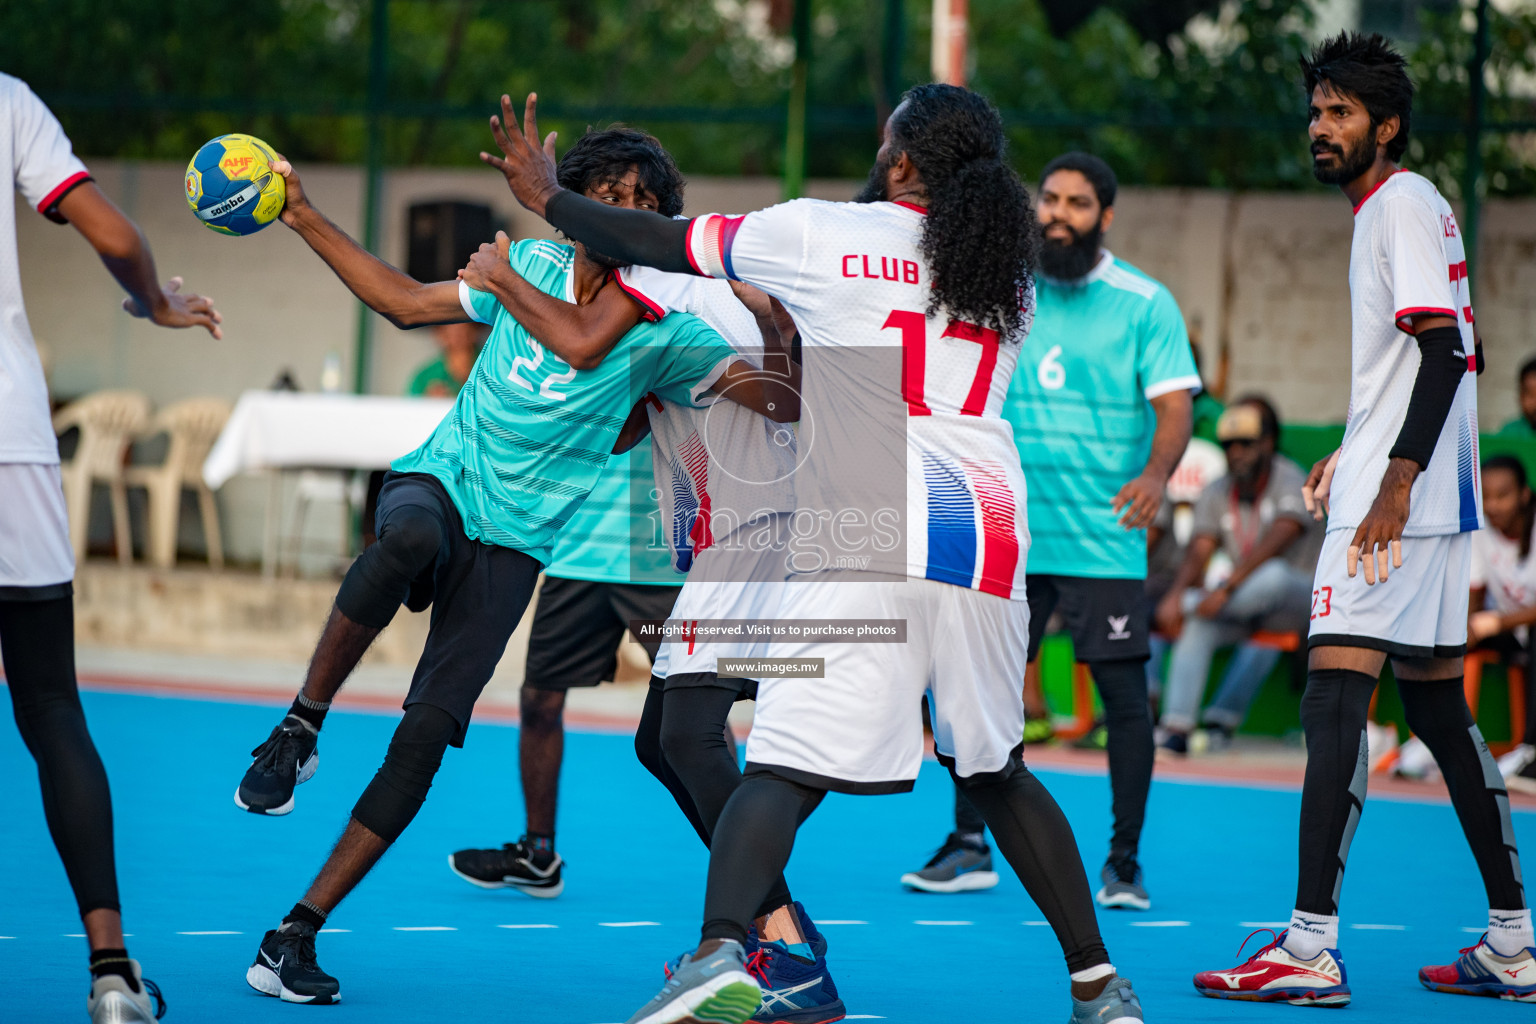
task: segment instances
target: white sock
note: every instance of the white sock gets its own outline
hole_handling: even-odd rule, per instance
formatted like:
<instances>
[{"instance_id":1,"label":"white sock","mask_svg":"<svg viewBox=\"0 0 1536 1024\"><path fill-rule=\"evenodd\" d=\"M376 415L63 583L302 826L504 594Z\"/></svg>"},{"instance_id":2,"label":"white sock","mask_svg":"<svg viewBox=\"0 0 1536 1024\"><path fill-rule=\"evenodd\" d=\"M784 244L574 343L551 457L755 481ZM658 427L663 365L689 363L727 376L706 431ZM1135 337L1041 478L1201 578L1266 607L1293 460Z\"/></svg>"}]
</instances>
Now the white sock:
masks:
<instances>
[{"instance_id":1,"label":"white sock","mask_svg":"<svg viewBox=\"0 0 1536 1024\"><path fill-rule=\"evenodd\" d=\"M1516 910L1490 910L1486 942L1494 952L1505 957L1515 956L1528 947L1536 946L1536 936L1533 936L1532 913L1530 909Z\"/></svg>"},{"instance_id":2,"label":"white sock","mask_svg":"<svg viewBox=\"0 0 1536 1024\"><path fill-rule=\"evenodd\" d=\"M1102 964L1069 974L1071 982L1087 983L1115 975L1115 970L1112 964Z\"/></svg>"},{"instance_id":3,"label":"white sock","mask_svg":"<svg viewBox=\"0 0 1536 1024\"><path fill-rule=\"evenodd\" d=\"M1288 931L1283 946L1292 956L1304 960L1311 960L1324 950L1338 947L1338 917L1319 915L1293 910Z\"/></svg>"}]
</instances>

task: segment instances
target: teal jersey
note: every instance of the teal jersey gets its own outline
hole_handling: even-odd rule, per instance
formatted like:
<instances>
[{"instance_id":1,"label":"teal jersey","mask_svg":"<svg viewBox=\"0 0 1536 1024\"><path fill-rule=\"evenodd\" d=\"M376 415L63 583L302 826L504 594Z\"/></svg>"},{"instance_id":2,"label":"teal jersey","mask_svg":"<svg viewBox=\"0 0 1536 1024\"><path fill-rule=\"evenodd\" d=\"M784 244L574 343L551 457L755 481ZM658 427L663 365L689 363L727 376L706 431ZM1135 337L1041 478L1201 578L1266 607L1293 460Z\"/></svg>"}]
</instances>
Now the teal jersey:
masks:
<instances>
[{"instance_id":1,"label":"teal jersey","mask_svg":"<svg viewBox=\"0 0 1536 1024\"><path fill-rule=\"evenodd\" d=\"M1027 573L1106 578L1146 578L1146 533L1121 527L1110 503L1121 487L1144 470L1156 422L1149 399L1178 390L1199 390L1200 383L1182 316L1168 288L1106 252L1085 280L1068 284L1037 275L1035 322L1023 344L1002 415L1012 424L1026 480L1030 544Z\"/></svg>"},{"instance_id":2,"label":"teal jersey","mask_svg":"<svg viewBox=\"0 0 1536 1024\"><path fill-rule=\"evenodd\" d=\"M732 347L697 317L675 313L658 322L644 322L627 332L599 367L577 371L539 344L491 295L460 284L460 295L467 315L493 329L452 410L421 447L391 464L395 472L431 474L442 483L460 514L467 537L520 551L548 564L555 536L570 520L600 478L629 410L649 391L679 403L695 401L735 357ZM509 262L525 279L548 294L571 302L575 249L546 240L525 240L511 247Z\"/></svg>"},{"instance_id":3,"label":"teal jersey","mask_svg":"<svg viewBox=\"0 0 1536 1024\"><path fill-rule=\"evenodd\" d=\"M651 440L648 436L627 453L612 455L596 485L555 540L552 560L545 570L551 576L596 582L681 585L686 577L675 570L657 516Z\"/></svg>"}]
</instances>

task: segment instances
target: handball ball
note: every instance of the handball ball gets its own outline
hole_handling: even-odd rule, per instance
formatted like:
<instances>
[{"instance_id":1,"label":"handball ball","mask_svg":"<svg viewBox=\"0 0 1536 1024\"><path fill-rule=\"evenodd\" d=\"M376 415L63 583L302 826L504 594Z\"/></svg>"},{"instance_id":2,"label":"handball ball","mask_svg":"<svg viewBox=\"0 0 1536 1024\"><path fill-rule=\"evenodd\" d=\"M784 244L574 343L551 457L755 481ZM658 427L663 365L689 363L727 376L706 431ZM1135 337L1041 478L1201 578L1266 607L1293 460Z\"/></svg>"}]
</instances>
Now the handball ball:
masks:
<instances>
[{"instance_id":1,"label":"handball ball","mask_svg":"<svg viewBox=\"0 0 1536 1024\"><path fill-rule=\"evenodd\" d=\"M270 165L278 158L270 146L253 136L235 133L216 137L202 146L188 165L185 181L186 198L197 218L212 230L229 235L242 236L256 233L276 219L284 206L286 191L284 178L272 170Z\"/></svg>"}]
</instances>

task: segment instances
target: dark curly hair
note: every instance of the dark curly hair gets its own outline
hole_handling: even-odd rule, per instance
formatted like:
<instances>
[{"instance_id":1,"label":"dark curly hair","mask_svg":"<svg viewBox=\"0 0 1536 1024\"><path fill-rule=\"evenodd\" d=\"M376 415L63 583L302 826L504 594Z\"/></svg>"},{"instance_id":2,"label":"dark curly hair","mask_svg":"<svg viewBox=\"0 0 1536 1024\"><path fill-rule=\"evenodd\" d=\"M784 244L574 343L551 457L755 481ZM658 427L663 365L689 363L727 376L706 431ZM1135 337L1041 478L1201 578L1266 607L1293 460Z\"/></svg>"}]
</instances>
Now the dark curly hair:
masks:
<instances>
[{"instance_id":1,"label":"dark curly hair","mask_svg":"<svg viewBox=\"0 0 1536 1024\"><path fill-rule=\"evenodd\" d=\"M1308 101L1319 84L1326 83L1328 88L1356 98L1366 107L1373 131L1392 116L1399 117L1399 131L1386 145L1387 157L1395 162L1400 160L1408 145L1414 86L1407 73L1406 61L1381 34L1341 33L1318 44L1310 56L1299 59Z\"/></svg>"},{"instance_id":2,"label":"dark curly hair","mask_svg":"<svg viewBox=\"0 0 1536 1024\"><path fill-rule=\"evenodd\" d=\"M951 316L999 331L1006 340L1018 340L1028 318L1021 307L1031 288L1040 242L1029 193L1017 174L1003 160L1006 144L1000 114L985 98L967 89L944 84L926 84L910 90L889 123L889 150L905 152L920 174L930 197L920 247L932 275L932 297L927 311L930 316L942 310Z\"/></svg>"},{"instance_id":3,"label":"dark curly hair","mask_svg":"<svg viewBox=\"0 0 1536 1024\"><path fill-rule=\"evenodd\" d=\"M557 180L560 186L580 195L593 186L618 182L633 168L637 169L641 186L657 199L658 212L668 217L674 217L683 211L685 182L670 154L654 136L620 123L603 129L589 128L561 158L557 170Z\"/></svg>"}]
</instances>

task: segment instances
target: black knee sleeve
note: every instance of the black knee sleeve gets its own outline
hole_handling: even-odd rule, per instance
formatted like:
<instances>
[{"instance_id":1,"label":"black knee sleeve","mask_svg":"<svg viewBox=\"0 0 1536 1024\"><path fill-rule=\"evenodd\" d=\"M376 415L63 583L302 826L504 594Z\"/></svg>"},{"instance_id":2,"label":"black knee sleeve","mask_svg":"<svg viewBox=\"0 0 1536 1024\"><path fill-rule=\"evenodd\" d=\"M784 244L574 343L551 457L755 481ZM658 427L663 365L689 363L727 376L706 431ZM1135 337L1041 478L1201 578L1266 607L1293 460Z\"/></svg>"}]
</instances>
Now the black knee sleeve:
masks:
<instances>
[{"instance_id":1,"label":"black knee sleeve","mask_svg":"<svg viewBox=\"0 0 1536 1024\"><path fill-rule=\"evenodd\" d=\"M1300 705L1300 719L1304 730L1308 755L1302 796L1296 908L1304 912L1328 916L1336 915L1348 852L1363 809L1368 777L1368 752L1365 729L1376 677L1346 669L1315 669L1308 672L1308 684Z\"/></svg>"},{"instance_id":2,"label":"black knee sleeve","mask_svg":"<svg viewBox=\"0 0 1536 1024\"><path fill-rule=\"evenodd\" d=\"M98 909L119 910L114 853L112 804L105 770L89 733L78 694L74 669L73 603L66 586L62 597L41 598L44 588L36 588L37 600L0 601L0 651L18 729L36 764L47 825L75 895L81 916Z\"/></svg>"},{"instance_id":3,"label":"black knee sleeve","mask_svg":"<svg viewBox=\"0 0 1536 1024\"><path fill-rule=\"evenodd\" d=\"M336 598L336 605L347 618L364 626L381 629L388 625L401 604L405 602L412 582L436 560L444 543L440 521L423 510L406 507L393 515L376 543L366 549L347 572Z\"/></svg>"},{"instance_id":4,"label":"black knee sleeve","mask_svg":"<svg viewBox=\"0 0 1536 1024\"><path fill-rule=\"evenodd\" d=\"M1438 762L1456 811L1483 878L1491 909L1522 909L1525 905L1520 865L1505 784L1466 703L1461 677L1443 680L1401 682L1399 687L1409 728L1426 744Z\"/></svg>"},{"instance_id":5,"label":"black knee sleeve","mask_svg":"<svg viewBox=\"0 0 1536 1024\"><path fill-rule=\"evenodd\" d=\"M375 834L390 842L395 841L413 819L423 803L447 747L458 731L458 721L447 712L432 705L416 703L409 706L393 736L384 762L354 807L352 817Z\"/></svg>"}]
</instances>

